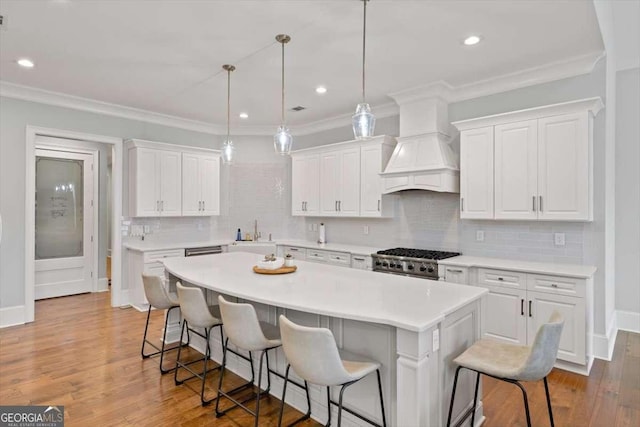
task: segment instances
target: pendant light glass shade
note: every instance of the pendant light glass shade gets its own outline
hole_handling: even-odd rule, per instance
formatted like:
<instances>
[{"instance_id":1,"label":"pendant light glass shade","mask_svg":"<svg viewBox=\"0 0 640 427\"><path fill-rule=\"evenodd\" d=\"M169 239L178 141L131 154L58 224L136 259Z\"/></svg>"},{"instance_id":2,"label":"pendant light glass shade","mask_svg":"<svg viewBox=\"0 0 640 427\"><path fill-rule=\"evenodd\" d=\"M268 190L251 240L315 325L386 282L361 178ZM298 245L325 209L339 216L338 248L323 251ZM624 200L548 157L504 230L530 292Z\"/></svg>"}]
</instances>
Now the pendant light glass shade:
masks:
<instances>
[{"instance_id":1,"label":"pendant light glass shade","mask_svg":"<svg viewBox=\"0 0 640 427\"><path fill-rule=\"evenodd\" d=\"M274 136L274 148L276 152L281 155L289 155L291 151L293 139L289 130L285 123L285 96L284 51L284 45L291 40L290 36L283 34L276 35L276 40L282 45L282 83L281 124L278 128L276 133Z\"/></svg>"},{"instance_id":2,"label":"pendant light glass shade","mask_svg":"<svg viewBox=\"0 0 640 427\"><path fill-rule=\"evenodd\" d=\"M376 117L372 113L368 103L361 103L357 105L355 114L352 117L353 130L356 140L368 139L374 135Z\"/></svg>"},{"instance_id":3,"label":"pendant light glass shade","mask_svg":"<svg viewBox=\"0 0 640 427\"><path fill-rule=\"evenodd\" d=\"M235 152L235 147L233 143L230 139L226 139L224 143L223 143L221 155L223 164L231 164L233 160Z\"/></svg>"},{"instance_id":4,"label":"pendant light glass shade","mask_svg":"<svg viewBox=\"0 0 640 427\"><path fill-rule=\"evenodd\" d=\"M362 52L362 102L357 105L355 114L352 117L352 123L354 135L356 140L368 139L374 135L375 127L375 116L371 113L371 109L368 103L366 103L365 90L365 72L366 36L366 8L368 0L362 0L364 7L364 14Z\"/></svg>"},{"instance_id":5,"label":"pendant light glass shade","mask_svg":"<svg viewBox=\"0 0 640 427\"><path fill-rule=\"evenodd\" d=\"M226 64L222 68L227 72L228 76L227 107L227 135L225 140L222 146L221 155L223 164L231 164L233 160L235 152L235 148L232 141L230 137L230 80L231 72L235 70L235 66Z\"/></svg>"}]
</instances>

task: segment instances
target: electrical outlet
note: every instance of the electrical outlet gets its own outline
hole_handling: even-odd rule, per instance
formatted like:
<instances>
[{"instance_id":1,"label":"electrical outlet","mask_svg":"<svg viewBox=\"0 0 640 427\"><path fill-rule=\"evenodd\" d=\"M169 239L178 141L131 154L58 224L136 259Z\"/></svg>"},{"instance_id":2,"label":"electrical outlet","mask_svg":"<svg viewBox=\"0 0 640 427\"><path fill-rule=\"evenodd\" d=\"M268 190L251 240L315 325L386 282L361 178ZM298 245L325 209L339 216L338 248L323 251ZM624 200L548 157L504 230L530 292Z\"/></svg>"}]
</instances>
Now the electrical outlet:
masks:
<instances>
[{"instance_id":1,"label":"electrical outlet","mask_svg":"<svg viewBox=\"0 0 640 427\"><path fill-rule=\"evenodd\" d=\"M478 230L476 233L476 241L480 242L484 241L485 237L485 234L483 230Z\"/></svg>"},{"instance_id":2,"label":"electrical outlet","mask_svg":"<svg viewBox=\"0 0 640 427\"><path fill-rule=\"evenodd\" d=\"M554 242L556 246L564 246L565 244L565 233L555 233L554 236Z\"/></svg>"},{"instance_id":3,"label":"electrical outlet","mask_svg":"<svg viewBox=\"0 0 640 427\"><path fill-rule=\"evenodd\" d=\"M150 232L150 226L148 225L144 225L144 233L147 234ZM199 221L198 226L199 226L199 230L203 229L201 227L202 224Z\"/></svg>"},{"instance_id":4,"label":"electrical outlet","mask_svg":"<svg viewBox=\"0 0 640 427\"><path fill-rule=\"evenodd\" d=\"M433 331L432 340L433 340L432 345L432 351L434 352L439 350L440 343L439 330L440 329L436 329Z\"/></svg>"},{"instance_id":5,"label":"electrical outlet","mask_svg":"<svg viewBox=\"0 0 640 427\"><path fill-rule=\"evenodd\" d=\"M364 235L368 235L369 233L369 227L368 225L364 225L363 227L363 231Z\"/></svg>"}]
</instances>

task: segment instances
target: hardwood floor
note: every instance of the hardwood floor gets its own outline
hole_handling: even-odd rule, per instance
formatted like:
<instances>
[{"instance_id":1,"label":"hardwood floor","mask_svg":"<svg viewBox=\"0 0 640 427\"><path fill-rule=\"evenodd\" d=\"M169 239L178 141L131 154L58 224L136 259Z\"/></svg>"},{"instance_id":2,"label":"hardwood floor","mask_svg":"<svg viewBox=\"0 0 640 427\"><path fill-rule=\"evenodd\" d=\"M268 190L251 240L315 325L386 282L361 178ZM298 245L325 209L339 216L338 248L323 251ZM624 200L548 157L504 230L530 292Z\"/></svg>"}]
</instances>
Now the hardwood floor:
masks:
<instances>
[{"instance_id":1,"label":"hardwood floor","mask_svg":"<svg viewBox=\"0 0 640 427\"><path fill-rule=\"evenodd\" d=\"M216 420L212 407L200 407L197 380L175 387L172 374L160 376L157 358L141 360L140 345L146 314L130 309L110 308L108 292L38 301L36 305L36 323L0 329L0 405L52 404L65 406L65 421L67 426L251 426L252 418L241 410L231 411L225 416ZM620 331L617 339L612 362L596 361L589 378L555 369L548 377L556 426L620 427L640 425L640 335ZM526 426L521 395L515 386L486 378L483 380L486 427ZM524 384L530 396L533 426L549 426L542 382ZM261 426L276 426L280 401L270 395L261 401ZM158 331L162 328L163 312L153 311L150 331ZM301 414L287 406L285 423L294 419ZM210 376L210 393L215 393L217 372ZM306 421L301 426L318 426L314 421Z\"/></svg>"}]
</instances>

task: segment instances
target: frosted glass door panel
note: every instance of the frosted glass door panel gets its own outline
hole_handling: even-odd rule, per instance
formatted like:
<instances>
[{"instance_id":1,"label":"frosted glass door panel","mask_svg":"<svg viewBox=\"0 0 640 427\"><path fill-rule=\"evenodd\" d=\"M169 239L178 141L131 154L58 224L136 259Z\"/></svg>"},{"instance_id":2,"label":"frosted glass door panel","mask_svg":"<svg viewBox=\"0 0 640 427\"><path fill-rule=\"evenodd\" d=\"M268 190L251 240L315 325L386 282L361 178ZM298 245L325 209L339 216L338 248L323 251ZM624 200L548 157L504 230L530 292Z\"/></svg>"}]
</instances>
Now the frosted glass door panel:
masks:
<instances>
[{"instance_id":1,"label":"frosted glass door panel","mask_svg":"<svg viewBox=\"0 0 640 427\"><path fill-rule=\"evenodd\" d=\"M37 260L83 256L84 215L83 161L77 160L36 157L36 224L35 255Z\"/></svg>"}]
</instances>

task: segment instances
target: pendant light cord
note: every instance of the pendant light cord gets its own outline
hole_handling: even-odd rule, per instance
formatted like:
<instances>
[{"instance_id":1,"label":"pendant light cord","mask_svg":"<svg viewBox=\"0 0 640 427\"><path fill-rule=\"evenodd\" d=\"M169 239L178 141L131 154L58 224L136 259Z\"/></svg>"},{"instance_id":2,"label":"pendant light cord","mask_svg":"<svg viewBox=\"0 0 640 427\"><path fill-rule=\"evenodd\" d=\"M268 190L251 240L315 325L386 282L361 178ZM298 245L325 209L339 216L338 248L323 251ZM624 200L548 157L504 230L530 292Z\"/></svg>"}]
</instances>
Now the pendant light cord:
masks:
<instances>
[{"instance_id":1,"label":"pendant light cord","mask_svg":"<svg viewBox=\"0 0 640 427\"><path fill-rule=\"evenodd\" d=\"M281 43L282 49L282 94L281 117L281 123L284 127L285 121L285 57L284 59L285 51L285 43L283 42Z\"/></svg>"},{"instance_id":2,"label":"pendant light cord","mask_svg":"<svg viewBox=\"0 0 640 427\"><path fill-rule=\"evenodd\" d=\"M364 5L363 36L363 40L362 44L363 48L362 63L362 100L364 104L366 102L365 95L365 74L366 40L366 22L367 22L366 18L367 4L368 0L363 0Z\"/></svg>"},{"instance_id":3,"label":"pendant light cord","mask_svg":"<svg viewBox=\"0 0 640 427\"><path fill-rule=\"evenodd\" d=\"M230 84L230 79L231 71L233 71L229 68L228 70L227 68L228 76L228 81L227 102L227 141L229 140L230 136Z\"/></svg>"}]
</instances>

